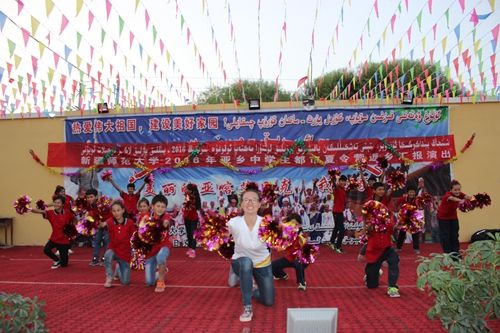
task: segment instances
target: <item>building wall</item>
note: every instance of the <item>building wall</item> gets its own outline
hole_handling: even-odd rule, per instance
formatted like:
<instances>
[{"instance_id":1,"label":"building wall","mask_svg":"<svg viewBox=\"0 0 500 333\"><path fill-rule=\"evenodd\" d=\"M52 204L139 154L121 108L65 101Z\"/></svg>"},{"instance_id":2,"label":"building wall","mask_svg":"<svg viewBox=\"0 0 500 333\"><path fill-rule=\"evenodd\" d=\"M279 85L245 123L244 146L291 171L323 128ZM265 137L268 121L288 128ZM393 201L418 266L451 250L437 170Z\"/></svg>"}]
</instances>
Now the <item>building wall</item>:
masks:
<instances>
[{"instance_id":1,"label":"building wall","mask_svg":"<svg viewBox=\"0 0 500 333\"><path fill-rule=\"evenodd\" d=\"M28 194L35 200L42 198L48 202L56 185L63 184L63 176L52 174L45 168L37 164L30 156L29 150L33 149L43 161L46 161L48 142L64 142L64 118L52 119L12 119L0 121L0 151L2 155L0 170L2 190L0 196L0 217L14 217L14 245L43 245L50 235L50 225L38 215L32 213L23 216L17 215L12 206L14 200L24 194ZM467 241L475 230L486 228L498 228L500 224L498 217L500 213L500 175L498 168L500 161L500 103L484 103L480 104L450 104L450 132L455 135L455 143L458 151L474 131L478 135L470 149L453 163L453 177L461 181L465 193L472 194L485 191L491 196L493 204L488 208L460 215L460 241ZM289 108L289 102L270 105L263 104L263 108ZM229 104L224 107L220 106L219 110L225 109L229 110ZM0 242L3 242L3 234L0 230ZM326 102L320 102L320 106L327 106ZM215 106L209 106L212 111Z\"/></svg>"}]
</instances>

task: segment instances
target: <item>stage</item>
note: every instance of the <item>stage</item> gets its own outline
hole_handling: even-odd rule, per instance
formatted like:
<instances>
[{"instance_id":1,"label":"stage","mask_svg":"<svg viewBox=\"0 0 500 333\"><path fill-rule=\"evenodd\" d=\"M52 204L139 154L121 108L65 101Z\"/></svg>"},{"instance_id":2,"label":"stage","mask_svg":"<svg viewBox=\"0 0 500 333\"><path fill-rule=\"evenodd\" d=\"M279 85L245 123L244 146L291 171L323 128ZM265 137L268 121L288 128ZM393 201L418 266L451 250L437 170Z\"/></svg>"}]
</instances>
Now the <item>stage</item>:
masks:
<instances>
[{"instance_id":1,"label":"stage","mask_svg":"<svg viewBox=\"0 0 500 333\"><path fill-rule=\"evenodd\" d=\"M123 287L115 280L113 288L105 289L103 285L105 279L103 267L92 267L88 265L91 255L91 248L75 248L68 267L50 270L51 260L42 255L42 247L18 247L0 250L0 290L31 297L37 296L46 303L46 326L53 332L263 332L286 332L286 309L302 307L335 307L339 309L338 332L442 332L440 321L427 319L426 313L432 301L428 295L416 288L416 256L408 243L400 256L400 274L399 283L401 298L390 298L386 295L387 269L381 279L382 284L378 289L368 290L362 283L364 264L356 261L358 247L345 247L346 254L337 254L325 246L321 247L318 261L306 269L307 292L297 291L293 269L288 271L290 279L286 281L275 281L276 302L270 309L254 302L254 320L249 323L240 323L238 319L242 310L240 288L228 288L227 283L229 263L214 253L198 250L196 259L190 259L185 256L185 249L175 248L167 263L169 269L166 280L167 288L163 294L154 293L153 288L144 286L144 271L132 271L131 286ZM422 244L422 256L439 250L438 244ZM500 329L500 325L496 321L491 329Z\"/></svg>"}]
</instances>

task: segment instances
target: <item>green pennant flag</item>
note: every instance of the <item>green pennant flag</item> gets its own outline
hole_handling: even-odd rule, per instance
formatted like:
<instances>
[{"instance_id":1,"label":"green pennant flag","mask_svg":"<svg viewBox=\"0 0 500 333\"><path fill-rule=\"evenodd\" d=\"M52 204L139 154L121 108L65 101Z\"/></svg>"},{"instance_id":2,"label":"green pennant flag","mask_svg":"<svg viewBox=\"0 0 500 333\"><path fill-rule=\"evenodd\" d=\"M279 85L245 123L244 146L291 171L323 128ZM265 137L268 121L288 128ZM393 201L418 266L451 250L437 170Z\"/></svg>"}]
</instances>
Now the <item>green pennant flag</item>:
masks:
<instances>
[{"instance_id":1,"label":"green pennant flag","mask_svg":"<svg viewBox=\"0 0 500 333\"><path fill-rule=\"evenodd\" d=\"M482 60L482 48L480 48L479 50L478 48L477 55L478 59Z\"/></svg>"},{"instance_id":2,"label":"green pennant flag","mask_svg":"<svg viewBox=\"0 0 500 333\"><path fill-rule=\"evenodd\" d=\"M77 30L77 51L79 48L81 43L82 37L81 32L80 34Z\"/></svg>"},{"instance_id":3,"label":"green pennant flag","mask_svg":"<svg viewBox=\"0 0 500 333\"><path fill-rule=\"evenodd\" d=\"M371 34L370 23L370 18L368 18L367 25L368 36L372 35Z\"/></svg>"},{"instance_id":4,"label":"green pennant flag","mask_svg":"<svg viewBox=\"0 0 500 333\"><path fill-rule=\"evenodd\" d=\"M119 18L119 35L120 37L123 31L124 25L124 21L122 17L120 15Z\"/></svg>"},{"instance_id":5,"label":"green pennant flag","mask_svg":"<svg viewBox=\"0 0 500 333\"><path fill-rule=\"evenodd\" d=\"M14 55L14 59L15 69L17 70L22 59L20 56L16 55Z\"/></svg>"},{"instance_id":6,"label":"green pennant flag","mask_svg":"<svg viewBox=\"0 0 500 333\"><path fill-rule=\"evenodd\" d=\"M442 72L441 71L440 59L438 59L435 63L435 72L440 73L438 72Z\"/></svg>"},{"instance_id":7,"label":"green pennant flag","mask_svg":"<svg viewBox=\"0 0 500 333\"><path fill-rule=\"evenodd\" d=\"M413 65L410 69L411 80L413 81L414 79L414 69Z\"/></svg>"},{"instance_id":8,"label":"green pennant flag","mask_svg":"<svg viewBox=\"0 0 500 333\"><path fill-rule=\"evenodd\" d=\"M382 79L383 75L383 67L381 64L379 67L380 78Z\"/></svg>"},{"instance_id":9,"label":"green pennant flag","mask_svg":"<svg viewBox=\"0 0 500 333\"><path fill-rule=\"evenodd\" d=\"M49 84L52 84L54 73L54 69L50 68L48 70L48 78Z\"/></svg>"},{"instance_id":10,"label":"green pennant flag","mask_svg":"<svg viewBox=\"0 0 500 333\"><path fill-rule=\"evenodd\" d=\"M31 16L31 27L32 31L31 31L33 36L35 35L40 23L35 17Z\"/></svg>"},{"instance_id":11,"label":"green pennant flag","mask_svg":"<svg viewBox=\"0 0 500 333\"><path fill-rule=\"evenodd\" d=\"M422 16L422 9L417 16L417 21L419 29L420 33L421 32L421 28Z\"/></svg>"},{"instance_id":12,"label":"green pennant flag","mask_svg":"<svg viewBox=\"0 0 500 333\"><path fill-rule=\"evenodd\" d=\"M155 44L157 36L157 30L155 26L153 24L153 45Z\"/></svg>"},{"instance_id":13,"label":"green pennant flag","mask_svg":"<svg viewBox=\"0 0 500 333\"><path fill-rule=\"evenodd\" d=\"M449 8L445 11L445 15L447 24L447 28L449 29Z\"/></svg>"},{"instance_id":14,"label":"green pennant flag","mask_svg":"<svg viewBox=\"0 0 500 333\"><path fill-rule=\"evenodd\" d=\"M16 47L16 45L12 40L8 39L8 47L10 56L9 57L10 59L13 55Z\"/></svg>"},{"instance_id":15,"label":"green pennant flag","mask_svg":"<svg viewBox=\"0 0 500 333\"><path fill-rule=\"evenodd\" d=\"M18 78L18 89L21 93L22 89L23 77L19 75Z\"/></svg>"},{"instance_id":16,"label":"green pennant flag","mask_svg":"<svg viewBox=\"0 0 500 333\"><path fill-rule=\"evenodd\" d=\"M102 27L101 30L101 46L103 46L104 41L106 33L106 32Z\"/></svg>"},{"instance_id":17,"label":"green pennant flag","mask_svg":"<svg viewBox=\"0 0 500 333\"><path fill-rule=\"evenodd\" d=\"M472 32L473 42L477 41L476 40L476 28L473 28Z\"/></svg>"},{"instance_id":18,"label":"green pennant flag","mask_svg":"<svg viewBox=\"0 0 500 333\"><path fill-rule=\"evenodd\" d=\"M483 68L483 61L480 61L478 64L479 73L481 73Z\"/></svg>"},{"instance_id":19,"label":"green pennant flag","mask_svg":"<svg viewBox=\"0 0 500 333\"><path fill-rule=\"evenodd\" d=\"M398 10L401 15L402 10L401 2L401 0L398 5Z\"/></svg>"},{"instance_id":20,"label":"green pennant flag","mask_svg":"<svg viewBox=\"0 0 500 333\"><path fill-rule=\"evenodd\" d=\"M185 20L182 14L181 15L181 33L183 31L183 27L185 22Z\"/></svg>"}]
</instances>

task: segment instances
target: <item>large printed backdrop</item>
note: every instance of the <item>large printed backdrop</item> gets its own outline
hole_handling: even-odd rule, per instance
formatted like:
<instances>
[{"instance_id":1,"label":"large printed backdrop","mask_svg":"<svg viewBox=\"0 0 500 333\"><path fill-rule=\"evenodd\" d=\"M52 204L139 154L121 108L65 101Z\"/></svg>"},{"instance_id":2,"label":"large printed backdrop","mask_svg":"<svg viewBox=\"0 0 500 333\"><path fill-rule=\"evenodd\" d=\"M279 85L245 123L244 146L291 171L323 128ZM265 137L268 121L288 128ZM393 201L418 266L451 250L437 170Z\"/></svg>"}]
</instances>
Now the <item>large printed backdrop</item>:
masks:
<instances>
[{"instance_id":1,"label":"large printed backdrop","mask_svg":"<svg viewBox=\"0 0 500 333\"><path fill-rule=\"evenodd\" d=\"M114 180L124 189L130 180L137 180L140 187L143 174L136 166L141 165L154 170L154 186L142 194L148 196L161 191L169 198L169 209L182 204L182 189L188 181L198 184L203 201L218 203L220 196L237 192L246 181L278 181L281 194L288 194L304 184L310 188L314 178L318 180L319 191L329 191L329 184L326 175L327 166L337 166L343 169L345 174L356 173L355 169L349 167L362 157L368 158L369 172L376 174L381 172L376 166L377 156L385 155L391 163L400 163L399 159L388 148L387 143L404 157L415 162L410 165L410 172L420 169L423 164L449 159L455 155L453 136L449 134L448 107L431 107L393 107L302 110L260 111L253 113L248 111L184 114L117 115L67 119L65 129L66 143L50 143L47 165L55 167L65 167L69 171L87 168L99 162L108 153L104 166L66 179L66 186L69 193L76 193L79 187L87 188L91 187L98 188L101 193L113 197L119 195L109 183L100 181L99 171L112 167ZM183 159L193 155L194 148L200 150L184 167L176 168ZM440 194L446 189L433 181L434 194ZM303 147L295 149L294 145L299 141L305 142ZM318 159L326 162L326 166L318 165ZM281 163L274 167L273 160ZM449 168L445 172L449 180Z\"/></svg>"}]
</instances>

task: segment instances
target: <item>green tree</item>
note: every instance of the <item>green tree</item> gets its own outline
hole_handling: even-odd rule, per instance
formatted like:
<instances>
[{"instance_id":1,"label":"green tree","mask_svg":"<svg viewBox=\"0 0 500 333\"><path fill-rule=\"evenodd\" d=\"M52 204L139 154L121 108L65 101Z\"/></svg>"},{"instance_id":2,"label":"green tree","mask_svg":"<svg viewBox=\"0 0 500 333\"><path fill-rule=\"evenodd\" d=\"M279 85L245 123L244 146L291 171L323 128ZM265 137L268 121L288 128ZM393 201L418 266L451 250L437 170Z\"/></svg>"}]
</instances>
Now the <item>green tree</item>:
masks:
<instances>
[{"instance_id":1,"label":"green tree","mask_svg":"<svg viewBox=\"0 0 500 333\"><path fill-rule=\"evenodd\" d=\"M366 96L371 92L375 95L380 97L380 84L385 98L385 87L388 87L387 92L391 97L391 82L394 82L394 95L397 94L398 80L400 86L403 85L406 92L409 82L415 97L421 97L422 93L419 82L423 82L425 91L424 98L429 91L431 96L433 95L433 89L437 87L437 92L443 94L448 88L450 96L457 96L461 94L461 90L459 85L455 82L451 88L449 79L450 75L449 68L443 69L440 65L440 61L433 64L427 62L422 65L420 61L405 59L400 59L393 62L374 62L361 65L355 70L343 69L335 70L327 73L313 80L312 89L314 89L316 98L327 98L348 99L354 96L359 91L358 98L361 98L363 94L363 86ZM429 87L427 77L431 78ZM336 95L334 92L337 85ZM350 84L350 92L348 87Z\"/></svg>"},{"instance_id":2,"label":"green tree","mask_svg":"<svg viewBox=\"0 0 500 333\"><path fill-rule=\"evenodd\" d=\"M270 102L274 101L275 92L276 92L274 81L254 81L244 80L242 81L237 81L225 87L213 86L201 93L198 102L200 104L208 104L231 103L235 100L240 100L242 103L249 99L256 98L261 98L261 102ZM288 101L290 98L290 92L285 91L280 87L278 87L278 96L277 101Z\"/></svg>"}]
</instances>

